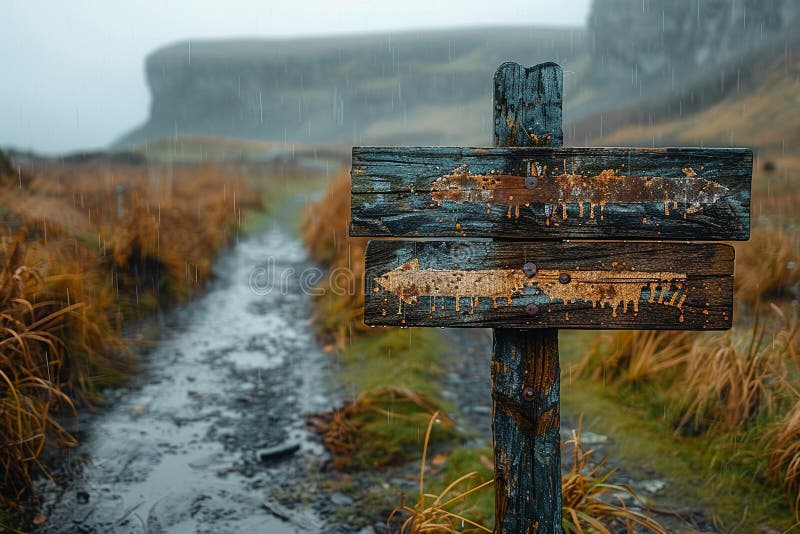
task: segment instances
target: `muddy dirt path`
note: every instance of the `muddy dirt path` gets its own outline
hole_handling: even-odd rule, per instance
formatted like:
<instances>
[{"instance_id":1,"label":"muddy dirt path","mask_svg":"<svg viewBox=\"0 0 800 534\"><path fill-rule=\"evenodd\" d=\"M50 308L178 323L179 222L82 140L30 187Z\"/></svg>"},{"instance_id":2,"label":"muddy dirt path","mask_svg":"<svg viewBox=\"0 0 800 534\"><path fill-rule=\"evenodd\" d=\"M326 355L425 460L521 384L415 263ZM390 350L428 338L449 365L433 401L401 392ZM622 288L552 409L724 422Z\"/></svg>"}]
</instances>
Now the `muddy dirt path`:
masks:
<instances>
[{"instance_id":1,"label":"muddy dirt path","mask_svg":"<svg viewBox=\"0 0 800 534\"><path fill-rule=\"evenodd\" d=\"M359 518L360 500L373 486L413 492L416 482L405 475L418 469L416 461L381 472L360 474L347 483L353 487L343 494L342 476L325 468L328 457L317 437L305 430L305 415L342 404L339 393L330 390L328 377L337 359L323 353L315 342L307 290L315 279L302 277L312 265L295 233L276 221L271 227L238 243L216 263L216 279L205 294L166 316L158 345L146 355L133 386L110 392L106 406L93 414L82 412L77 434L82 445L70 451L56 471L58 485L42 482L37 490L43 499L42 514L48 518L36 531L43 533L206 533L250 532L272 534L316 533L385 533L384 516ZM456 421L478 434L467 446L484 446L491 437L491 401L489 371L492 338L488 330L444 330L450 349L441 362L446 372L442 394L457 407ZM659 480L637 480L626 476L624 465L615 464L622 468L617 481L630 484L642 494L669 503L670 484ZM680 517L658 517L675 532L691 527L712 532L712 524L700 510L683 510ZM604 455L608 437L587 432L584 441ZM565 414L561 435L566 440L577 421L574 414ZM297 210L302 198L281 207L281 211ZM274 220L287 219L280 212Z\"/></svg>"},{"instance_id":2,"label":"muddy dirt path","mask_svg":"<svg viewBox=\"0 0 800 534\"><path fill-rule=\"evenodd\" d=\"M287 533L325 531L325 524L310 508L287 511L268 501L268 489L322 462L325 454L316 438L303 429L306 414L330 407L322 376L327 359L314 343L307 297L300 286L300 273L310 265L301 242L277 225L260 234L241 241L216 264L216 280L207 293L170 315L163 330L166 336L146 358L137 386L113 392L108 407L81 419L81 445L70 452L58 477L67 485L42 484L46 522L37 530L44 533L235 532Z\"/></svg>"}]
</instances>

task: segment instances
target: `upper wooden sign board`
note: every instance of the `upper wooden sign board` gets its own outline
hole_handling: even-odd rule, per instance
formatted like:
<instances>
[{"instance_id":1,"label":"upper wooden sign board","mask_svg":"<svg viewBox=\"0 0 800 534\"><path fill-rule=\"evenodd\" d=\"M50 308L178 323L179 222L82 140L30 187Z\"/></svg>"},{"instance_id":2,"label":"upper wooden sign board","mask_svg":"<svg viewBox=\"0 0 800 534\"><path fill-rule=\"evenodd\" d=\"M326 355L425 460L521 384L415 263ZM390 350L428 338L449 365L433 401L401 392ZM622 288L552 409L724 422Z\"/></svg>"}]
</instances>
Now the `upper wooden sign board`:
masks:
<instances>
[{"instance_id":1,"label":"upper wooden sign board","mask_svg":"<svg viewBox=\"0 0 800 534\"><path fill-rule=\"evenodd\" d=\"M659 148L565 148L537 147L511 148L405 147L354 147L352 161L351 236L442 237L446 236L511 238L619 240L623 239L748 240L752 152L748 149Z\"/></svg>"}]
</instances>

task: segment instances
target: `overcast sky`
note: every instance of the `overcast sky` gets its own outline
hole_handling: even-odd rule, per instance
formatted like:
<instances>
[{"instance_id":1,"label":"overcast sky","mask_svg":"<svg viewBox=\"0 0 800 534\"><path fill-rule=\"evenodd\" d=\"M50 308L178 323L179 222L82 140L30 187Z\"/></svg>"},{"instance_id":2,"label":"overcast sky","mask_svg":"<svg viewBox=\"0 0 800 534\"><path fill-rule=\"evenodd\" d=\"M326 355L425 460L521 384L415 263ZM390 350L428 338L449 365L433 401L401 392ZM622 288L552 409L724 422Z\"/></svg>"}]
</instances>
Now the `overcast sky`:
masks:
<instances>
[{"instance_id":1,"label":"overcast sky","mask_svg":"<svg viewBox=\"0 0 800 534\"><path fill-rule=\"evenodd\" d=\"M0 145L52 153L105 146L122 133L145 120L150 104L143 69L144 56L164 44L192 38L258 37L262 38L374 32L392 30L457 27L498 24L576 26L585 25L591 0L572 0L556 2L549 0L459 0L455 2L432 0L157 0L0 0L2 75L0 86Z\"/></svg>"}]
</instances>

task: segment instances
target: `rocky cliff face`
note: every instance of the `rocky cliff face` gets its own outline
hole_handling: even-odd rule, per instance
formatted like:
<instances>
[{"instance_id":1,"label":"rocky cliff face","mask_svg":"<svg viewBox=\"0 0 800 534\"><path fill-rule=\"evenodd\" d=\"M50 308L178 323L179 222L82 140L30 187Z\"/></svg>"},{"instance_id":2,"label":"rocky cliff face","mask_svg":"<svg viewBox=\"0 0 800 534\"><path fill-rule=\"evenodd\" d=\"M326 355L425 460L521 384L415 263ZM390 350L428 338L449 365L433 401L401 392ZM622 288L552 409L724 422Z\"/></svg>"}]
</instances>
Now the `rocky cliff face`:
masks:
<instances>
[{"instance_id":1,"label":"rocky cliff face","mask_svg":"<svg viewBox=\"0 0 800 534\"><path fill-rule=\"evenodd\" d=\"M583 30L546 30L535 28L490 28L478 30L408 33L392 35L274 41L268 40L184 42L158 50L146 59L146 77L153 97L148 122L123 137L117 144L125 146L160 137L188 135L217 135L300 143L488 143L491 138L492 73L504 61L514 60L528 64L555 60L576 72L586 54Z\"/></svg>"},{"instance_id":2,"label":"rocky cliff face","mask_svg":"<svg viewBox=\"0 0 800 534\"><path fill-rule=\"evenodd\" d=\"M647 125L705 109L725 98L741 96L754 89L777 67L789 68L791 58L800 48L800 38L794 28L800 20L800 3L796 0L594 0L588 23L587 39L591 60L584 79L598 90L593 103L595 112L576 118L574 141L587 144L619 128L638 125Z\"/></svg>"},{"instance_id":3,"label":"rocky cliff face","mask_svg":"<svg viewBox=\"0 0 800 534\"><path fill-rule=\"evenodd\" d=\"M488 144L492 131L491 89L493 70L509 59L529 66L543 61L558 61L564 68L564 103L565 143L587 144L615 127L700 110L732 93L755 87L768 68L795 49L799 42L793 30L800 19L800 0L594 0L587 29L497 28L314 39L183 42L158 50L146 59L146 76L153 97L148 121L119 140L116 146L128 146L167 136L216 135L294 143L335 144Z\"/></svg>"},{"instance_id":4,"label":"rocky cliff face","mask_svg":"<svg viewBox=\"0 0 800 534\"><path fill-rule=\"evenodd\" d=\"M745 63L751 55L788 38L800 18L800 3L796 0L594 0L589 20L589 38L593 61L592 72L597 81L619 84L637 93L658 91L666 87L674 89L688 85L722 66L738 61L740 70L752 70L752 66ZM737 80L728 78L727 84L735 84Z\"/></svg>"}]
</instances>

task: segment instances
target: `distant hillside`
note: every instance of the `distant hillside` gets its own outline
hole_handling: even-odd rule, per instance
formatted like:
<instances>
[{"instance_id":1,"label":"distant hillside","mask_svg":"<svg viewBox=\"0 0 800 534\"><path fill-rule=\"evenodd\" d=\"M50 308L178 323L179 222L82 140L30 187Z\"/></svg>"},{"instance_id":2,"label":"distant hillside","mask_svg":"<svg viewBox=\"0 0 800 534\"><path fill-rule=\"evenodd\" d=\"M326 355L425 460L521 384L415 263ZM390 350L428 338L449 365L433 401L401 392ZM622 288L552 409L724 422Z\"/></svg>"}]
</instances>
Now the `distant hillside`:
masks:
<instances>
[{"instance_id":1,"label":"distant hillside","mask_svg":"<svg viewBox=\"0 0 800 534\"><path fill-rule=\"evenodd\" d=\"M590 17L590 39L593 44L591 67L585 76L591 83L606 87L616 86L616 93L629 95L624 105L596 105L596 113L579 117L573 127L577 133L571 141L576 144L654 143L658 144L681 143L728 145L742 143L776 146L798 139L798 58L800 54L800 36L795 29L800 19L800 3L796 0L638 0L595 0Z\"/></svg>"},{"instance_id":2,"label":"distant hillside","mask_svg":"<svg viewBox=\"0 0 800 534\"><path fill-rule=\"evenodd\" d=\"M594 0L587 29L505 27L320 38L269 40L187 41L157 50L146 59L146 74L152 97L150 116L145 123L117 140L117 149L166 137L219 136L298 144L459 144L486 145L492 137L491 76L501 63L511 60L527 65L553 60L564 66L564 142L571 145L590 144L620 128L657 122L707 109L731 95L746 93L760 85L774 64L797 48L794 28L800 18L800 1L788 0Z\"/></svg>"},{"instance_id":3,"label":"distant hillside","mask_svg":"<svg viewBox=\"0 0 800 534\"><path fill-rule=\"evenodd\" d=\"M493 72L502 62L512 60L527 64L553 60L564 65L568 82L581 75L588 61L584 31L519 27L420 32L328 38L281 40L193 41L172 45L152 53L146 60L146 74L152 97L150 117L144 124L122 137L116 145L138 144L154 138L193 135L211 135L303 143L433 143L487 144L491 138L491 85Z\"/></svg>"},{"instance_id":4,"label":"distant hillside","mask_svg":"<svg viewBox=\"0 0 800 534\"><path fill-rule=\"evenodd\" d=\"M713 105L694 113L663 115L651 115L649 121L637 119L640 106L614 116L610 116L603 136L593 139L599 145L629 145L634 144L714 146L748 146L772 153L800 153L800 37L796 39L787 46L787 54L769 54L770 50L752 63L760 65L757 79L749 80L747 90L732 91Z\"/></svg>"}]
</instances>

